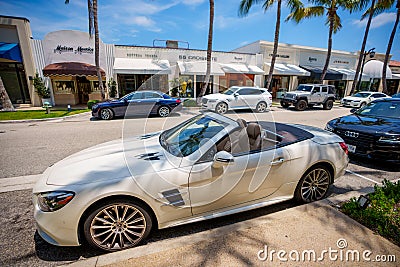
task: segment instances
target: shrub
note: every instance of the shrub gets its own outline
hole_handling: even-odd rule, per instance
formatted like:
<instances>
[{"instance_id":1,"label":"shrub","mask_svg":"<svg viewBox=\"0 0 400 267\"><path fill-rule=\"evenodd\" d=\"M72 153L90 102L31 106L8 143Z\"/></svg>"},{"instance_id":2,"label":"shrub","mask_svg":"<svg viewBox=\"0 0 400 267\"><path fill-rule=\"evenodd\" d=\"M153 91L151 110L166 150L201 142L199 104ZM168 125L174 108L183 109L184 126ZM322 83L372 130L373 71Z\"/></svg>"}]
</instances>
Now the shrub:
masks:
<instances>
[{"instance_id":1,"label":"shrub","mask_svg":"<svg viewBox=\"0 0 400 267\"><path fill-rule=\"evenodd\" d=\"M98 100L89 100L87 103L87 105L88 109L92 109L92 106L97 103L101 101Z\"/></svg>"},{"instance_id":2,"label":"shrub","mask_svg":"<svg viewBox=\"0 0 400 267\"><path fill-rule=\"evenodd\" d=\"M43 81L41 77L40 78L38 73L37 72L33 81L33 83L35 90L39 97L44 98L49 98L51 97L49 88L48 88L45 86Z\"/></svg>"}]
</instances>

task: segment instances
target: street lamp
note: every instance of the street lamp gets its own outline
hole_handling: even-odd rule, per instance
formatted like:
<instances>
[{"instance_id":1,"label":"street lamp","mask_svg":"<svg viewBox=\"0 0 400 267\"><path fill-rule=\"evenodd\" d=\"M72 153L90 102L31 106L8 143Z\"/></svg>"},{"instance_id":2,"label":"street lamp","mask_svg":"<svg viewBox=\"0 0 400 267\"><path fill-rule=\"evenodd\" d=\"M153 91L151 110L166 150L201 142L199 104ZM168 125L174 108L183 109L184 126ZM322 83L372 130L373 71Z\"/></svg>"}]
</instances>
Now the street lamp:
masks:
<instances>
[{"instance_id":1,"label":"street lamp","mask_svg":"<svg viewBox=\"0 0 400 267\"><path fill-rule=\"evenodd\" d=\"M363 56L361 68L361 72L360 77L358 83L358 91L360 90L362 79L363 71L364 67L365 59L367 55L370 55L370 58L373 58L375 55L375 51L374 53L375 48L372 48L370 49L366 52L363 53Z\"/></svg>"}]
</instances>

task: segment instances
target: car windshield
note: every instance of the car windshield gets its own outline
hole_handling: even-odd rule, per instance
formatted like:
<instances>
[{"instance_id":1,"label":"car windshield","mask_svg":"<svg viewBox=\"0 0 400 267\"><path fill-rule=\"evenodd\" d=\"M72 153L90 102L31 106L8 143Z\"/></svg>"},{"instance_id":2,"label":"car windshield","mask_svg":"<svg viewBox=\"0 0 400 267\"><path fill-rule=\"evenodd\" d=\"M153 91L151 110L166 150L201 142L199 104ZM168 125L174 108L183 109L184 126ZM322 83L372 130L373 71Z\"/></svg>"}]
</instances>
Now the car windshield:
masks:
<instances>
[{"instance_id":1,"label":"car windshield","mask_svg":"<svg viewBox=\"0 0 400 267\"><path fill-rule=\"evenodd\" d=\"M169 130L163 132L160 137L160 142L164 149L175 156L184 157L189 155L198 150L201 145L201 143L213 137L224 129L228 124L206 115L199 115Z\"/></svg>"},{"instance_id":2,"label":"car windshield","mask_svg":"<svg viewBox=\"0 0 400 267\"><path fill-rule=\"evenodd\" d=\"M379 117L383 117L394 118L400 119L400 102L395 102L384 101L380 102L373 102L363 108L356 111L355 114L363 116Z\"/></svg>"},{"instance_id":3,"label":"car windshield","mask_svg":"<svg viewBox=\"0 0 400 267\"><path fill-rule=\"evenodd\" d=\"M297 87L297 91L304 91L311 92L313 87L314 86L308 85L300 85Z\"/></svg>"},{"instance_id":4,"label":"car windshield","mask_svg":"<svg viewBox=\"0 0 400 267\"><path fill-rule=\"evenodd\" d=\"M231 95L236 92L239 88L235 87L232 87L223 92L224 93L222 94Z\"/></svg>"},{"instance_id":5,"label":"car windshield","mask_svg":"<svg viewBox=\"0 0 400 267\"><path fill-rule=\"evenodd\" d=\"M370 94L370 93L357 93L352 96L354 97L366 98L371 95Z\"/></svg>"}]
</instances>

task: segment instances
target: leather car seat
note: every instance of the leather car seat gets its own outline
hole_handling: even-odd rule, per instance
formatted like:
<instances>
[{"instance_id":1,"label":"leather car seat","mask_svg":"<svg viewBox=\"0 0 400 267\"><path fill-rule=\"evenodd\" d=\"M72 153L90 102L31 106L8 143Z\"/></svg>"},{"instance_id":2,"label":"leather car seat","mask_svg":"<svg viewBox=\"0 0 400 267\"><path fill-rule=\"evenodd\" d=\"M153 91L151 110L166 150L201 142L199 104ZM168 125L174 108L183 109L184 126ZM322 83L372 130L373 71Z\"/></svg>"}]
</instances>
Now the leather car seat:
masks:
<instances>
[{"instance_id":1,"label":"leather car seat","mask_svg":"<svg viewBox=\"0 0 400 267\"><path fill-rule=\"evenodd\" d=\"M247 132L249 143L250 152L252 150L256 150L261 149L262 138L261 137L261 127L259 124L255 123L249 123L247 126Z\"/></svg>"}]
</instances>

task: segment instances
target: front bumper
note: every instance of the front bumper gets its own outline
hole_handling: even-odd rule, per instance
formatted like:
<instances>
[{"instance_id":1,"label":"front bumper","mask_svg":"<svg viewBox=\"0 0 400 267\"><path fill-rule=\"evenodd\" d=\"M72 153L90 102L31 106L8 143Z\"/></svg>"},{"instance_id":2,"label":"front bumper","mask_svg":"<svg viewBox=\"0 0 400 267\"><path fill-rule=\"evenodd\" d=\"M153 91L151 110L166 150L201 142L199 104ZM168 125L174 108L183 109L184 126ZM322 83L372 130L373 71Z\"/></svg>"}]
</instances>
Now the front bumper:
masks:
<instances>
[{"instance_id":1,"label":"front bumper","mask_svg":"<svg viewBox=\"0 0 400 267\"><path fill-rule=\"evenodd\" d=\"M342 101L341 104L346 107L360 107L361 102L346 102Z\"/></svg>"}]
</instances>

